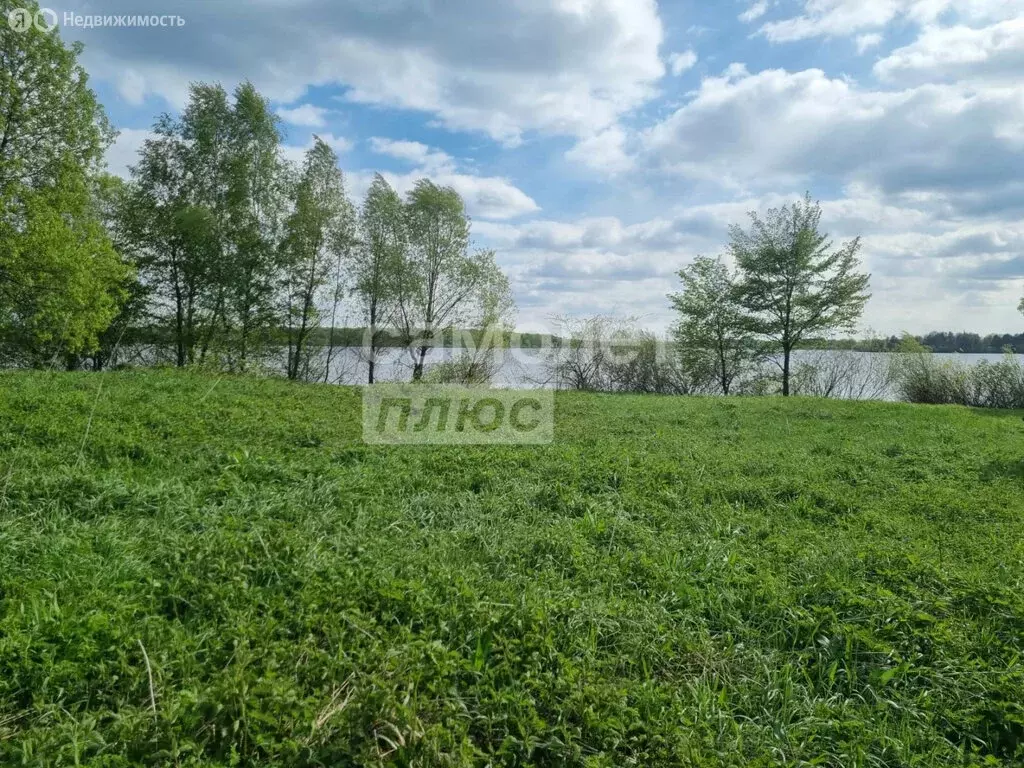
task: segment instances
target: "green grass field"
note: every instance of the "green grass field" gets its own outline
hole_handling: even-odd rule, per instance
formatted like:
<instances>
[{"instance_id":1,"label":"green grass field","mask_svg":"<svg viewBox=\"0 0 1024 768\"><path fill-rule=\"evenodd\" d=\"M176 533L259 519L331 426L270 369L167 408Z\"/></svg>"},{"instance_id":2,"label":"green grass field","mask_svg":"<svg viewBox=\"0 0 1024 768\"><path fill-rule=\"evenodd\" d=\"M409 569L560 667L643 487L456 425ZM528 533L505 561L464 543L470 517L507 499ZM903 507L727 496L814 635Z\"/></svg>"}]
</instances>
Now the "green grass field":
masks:
<instances>
[{"instance_id":1,"label":"green grass field","mask_svg":"<svg viewBox=\"0 0 1024 768\"><path fill-rule=\"evenodd\" d=\"M160 372L110 374L0 374L0 765L222 765L853 766L1020 765L1024 759L1024 426L1023 413L802 399L723 399L558 395L556 444L543 447L367 447L360 443L360 393L352 389Z\"/></svg>"}]
</instances>

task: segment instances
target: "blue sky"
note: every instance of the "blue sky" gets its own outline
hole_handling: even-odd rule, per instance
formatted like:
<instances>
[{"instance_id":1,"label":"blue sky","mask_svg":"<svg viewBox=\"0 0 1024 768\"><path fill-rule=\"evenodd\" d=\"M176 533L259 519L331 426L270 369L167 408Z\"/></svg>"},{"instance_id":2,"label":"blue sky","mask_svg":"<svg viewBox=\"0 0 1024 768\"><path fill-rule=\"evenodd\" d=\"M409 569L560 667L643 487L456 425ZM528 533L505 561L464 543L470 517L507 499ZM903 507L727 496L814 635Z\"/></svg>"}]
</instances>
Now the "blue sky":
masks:
<instances>
[{"instance_id":1,"label":"blue sky","mask_svg":"<svg viewBox=\"0 0 1024 768\"><path fill-rule=\"evenodd\" d=\"M658 331L672 321L664 295L675 287L674 273L697 255L721 253L731 224L744 222L746 212L788 202L808 190L823 202L825 226L839 240L861 235L874 290L862 326L883 333L948 329L1021 331L1016 305L1024 288L1024 0L662 0L299 0L167 0L144 12L181 15L184 27L62 29L63 35L86 43L85 65L121 136L107 158L112 169L123 173L158 113L180 109L190 81L254 82L281 114L289 156L298 159L315 132L334 145L356 201L379 169L401 190L423 175L454 186L468 201L476 244L494 248L514 283L523 329L543 330L552 315L610 313L635 316ZM142 13L132 0L70 1L55 11L101 15Z\"/></svg>"}]
</instances>

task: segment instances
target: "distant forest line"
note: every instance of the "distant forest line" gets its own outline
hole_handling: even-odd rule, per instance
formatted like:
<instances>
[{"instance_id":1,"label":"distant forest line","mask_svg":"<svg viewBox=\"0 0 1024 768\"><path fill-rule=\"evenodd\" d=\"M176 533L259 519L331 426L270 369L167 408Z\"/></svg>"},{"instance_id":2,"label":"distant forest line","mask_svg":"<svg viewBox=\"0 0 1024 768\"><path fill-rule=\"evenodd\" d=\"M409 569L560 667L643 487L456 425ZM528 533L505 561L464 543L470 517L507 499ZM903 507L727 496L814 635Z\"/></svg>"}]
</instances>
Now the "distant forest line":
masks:
<instances>
[{"instance_id":1,"label":"distant forest line","mask_svg":"<svg viewBox=\"0 0 1024 768\"><path fill-rule=\"evenodd\" d=\"M935 353L992 354L997 354L1009 350L1016 352L1024 352L1024 333L1010 334L991 334L983 336L970 332L935 332L912 337ZM878 338L855 340L844 340L840 339L824 340L808 345L817 348L880 352L893 352L899 350L903 337L894 335L886 338Z\"/></svg>"},{"instance_id":2,"label":"distant forest line","mask_svg":"<svg viewBox=\"0 0 1024 768\"><path fill-rule=\"evenodd\" d=\"M935 353L998 354L1009 350L1024 354L1024 333L982 335L971 332L934 332L911 337ZM827 349L872 352L897 352L905 337L892 335L887 337L856 339L812 339L799 346L805 349ZM489 345L530 349L540 349L546 346L561 347L567 342L563 337L532 332L504 331L490 335ZM318 328L312 331L309 341L311 346L330 346L350 348L363 346L368 329L360 327L341 327L337 328ZM129 328L120 341L124 345L153 345L174 344L173 335L162 327ZM465 347L467 335L471 336L476 346L488 345L487 332L477 329L439 331L439 339L433 346L438 348ZM397 336L378 338L378 346L384 348L399 348L405 346L403 339ZM276 340L283 345L287 344L287 330L281 329Z\"/></svg>"}]
</instances>

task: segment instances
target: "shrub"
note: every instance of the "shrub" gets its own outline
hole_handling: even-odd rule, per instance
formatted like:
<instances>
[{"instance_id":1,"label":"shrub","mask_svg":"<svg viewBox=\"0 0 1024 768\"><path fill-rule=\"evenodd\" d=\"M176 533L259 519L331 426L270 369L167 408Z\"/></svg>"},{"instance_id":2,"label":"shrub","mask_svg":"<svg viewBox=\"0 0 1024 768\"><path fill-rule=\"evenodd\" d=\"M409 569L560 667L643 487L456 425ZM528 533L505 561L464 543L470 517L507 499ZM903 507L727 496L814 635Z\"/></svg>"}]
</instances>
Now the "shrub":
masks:
<instances>
[{"instance_id":1,"label":"shrub","mask_svg":"<svg viewBox=\"0 0 1024 768\"><path fill-rule=\"evenodd\" d=\"M620 359L609 365L609 375L611 387L614 391L632 393L677 395L696 394L705 394L713 391L713 375L705 377L686 369L676 351L657 339L655 335L648 332L641 332L630 354L622 355Z\"/></svg>"},{"instance_id":2,"label":"shrub","mask_svg":"<svg viewBox=\"0 0 1024 768\"><path fill-rule=\"evenodd\" d=\"M500 367L496 362L494 354L490 351L475 354L467 351L450 360L444 361L430 367L425 378L427 382L435 384L450 384L464 386L490 386Z\"/></svg>"},{"instance_id":3,"label":"shrub","mask_svg":"<svg viewBox=\"0 0 1024 768\"><path fill-rule=\"evenodd\" d=\"M791 384L792 394L831 398L856 400L884 398L891 390L892 373L887 361L877 354L843 350L823 350L805 353L809 357L800 360L794 372Z\"/></svg>"},{"instance_id":4,"label":"shrub","mask_svg":"<svg viewBox=\"0 0 1024 768\"><path fill-rule=\"evenodd\" d=\"M951 360L938 360L930 353L919 348L914 348L905 340L900 352L893 356L890 369L896 395L900 399L908 402L926 404L951 404L989 408L1024 408L1024 367L1009 350L1002 361L995 363L984 361L975 365L967 365Z\"/></svg>"}]
</instances>

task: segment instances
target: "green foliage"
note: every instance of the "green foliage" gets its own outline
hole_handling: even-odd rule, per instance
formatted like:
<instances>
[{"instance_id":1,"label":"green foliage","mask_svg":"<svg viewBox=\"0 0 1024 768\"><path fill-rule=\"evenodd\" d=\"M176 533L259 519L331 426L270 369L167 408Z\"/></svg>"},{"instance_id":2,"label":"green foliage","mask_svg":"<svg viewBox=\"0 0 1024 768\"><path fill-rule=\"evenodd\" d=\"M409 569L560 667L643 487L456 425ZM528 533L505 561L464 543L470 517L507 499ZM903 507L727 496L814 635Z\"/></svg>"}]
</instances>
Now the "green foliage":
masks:
<instances>
[{"instance_id":1,"label":"green foliage","mask_svg":"<svg viewBox=\"0 0 1024 768\"><path fill-rule=\"evenodd\" d=\"M173 309L167 320L175 342L177 365L182 366L216 357L229 368L243 370L260 359L274 329L286 324L280 295L284 269L281 253L289 177L280 154L279 121L250 83L241 84L230 99L222 86L201 83L192 85L189 103L178 119L166 114L158 119L132 171L132 193L124 215L140 270L155 294Z\"/></svg>"},{"instance_id":2,"label":"green foliage","mask_svg":"<svg viewBox=\"0 0 1024 768\"><path fill-rule=\"evenodd\" d=\"M295 206L285 225L284 250L287 291L288 350L287 373L289 378L306 380L326 374L314 369L310 347L311 334L319 326L325 288L330 285L333 301L338 302L342 288L342 264L353 245L354 210L345 192L343 173L339 170L336 153L317 136L313 146L306 154L302 175L295 190Z\"/></svg>"},{"instance_id":3,"label":"green foliage","mask_svg":"<svg viewBox=\"0 0 1024 768\"><path fill-rule=\"evenodd\" d=\"M740 296L734 277L720 259L698 257L692 264L678 273L683 288L682 292L668 296L679 318L672 330L683 368L696 373L699 379L713 381L724 395L729 395L734 383L759 360L760 351L751 329L751 324L740 301Z\"/></svg>"},{"instance_id":4,"label":"green foliage","mask_svg":"<svg viewBox=\"0 0 1024 768\"><path fill-rule=\"evenodd\" d=\"M225 299L221 320L226 330L224 342L227 359L232 369L244 371L263 356L272 330L282 322L282 309L279 303L283 266L279 258L288 194L285 165L280 153L280 120L251 83L245 82L235 90L228 128L227 183L221 286Z\"/></svg>"},{"instance_id":5,"label":"green foliage","mask_svg":"<svg viewBox=\"0 0 1024 768\"><path fill-rule=\"evenodd\" d=\"M99 170L106 149L114 137L103 109L88 86L86 72L77 61L83 49L79 42L66 47L57 31L44 32L34 27L15 34L6 26L9 13L16 8L23 8L34 14L40 9L34 0L0 0L0 17L3 21L3 33L0 37L0 202L15 199L25 190L37 190L63 183L69 162L87 176Z\"/></svg>"},{"instance_id":6,"label":"green foliage","mask_svg":"<svg viewBox=\"0 0 1024 768\"><path fill-rule=\"evenodd\" d=\"M114 318L124 297L123 288L131 273L114 250L100 221L94 214L89 188L79 169L70 164L62 175L56 176L52 184L36 190L22 190L9 216L0 221L0 357L24 364L40 365L59 357L91 352L99 346L99 338Z\"/></svg>"},{"instance_id":7,"label":"green foliage","mask_svg":"<svg viewBox=\"0 0 1024 768\"><path fill-rule=\"evenodd\" d=\"M489 251L470 253L470 223L457 192L422 179L404 201L377 175L358 218L346 195L335 153L317 138L297 179L281 156L278 120L252 85L246 82L230 97L220 85L193 84L188 105L179 119L163 114L154 127L154 137L144 143L120 221L160 321L147 332L172 337L179 368L196 363L243 371L269 358L280 344L288 346L287 376L309 380L329 376L335 349L347 336L336 325L347 288L355 298L352 310L366 322L371 381L377 350L396 338L413 351L414 378L422 377L425 357L438 338L459 328L495 325L506 331L515 310L509 283ZM314 365L311 347L327 346L326 359ZM330 318L326 333L317 332L324 318Z\"/></svg>"},{"instance_id":8,"label":"green foliage","mask_svg":"<svg viewBox=\"0 0 1024 768\"><path fill-rule=\"evenodd\" d=\"M353 765L710 766L1013 766L1024 762L1024 597L1022 593L1024 434L1019 413L803 399L662 398L558 393L556 443L545 447L372 447L361 444L359 390L169 372L102 374L0 373L0 765Z\"/></svg>"},{"instance_id":9,"label":"green foliage","mask_svg":"<svg viewBox=\"0 0 1024 768\"><path fill-rule=\"evenodd\" d=\"M408 256L402 272L399 293L399 326L408 344L415 347L413 379L422 378L425 358L434 337L457 327L480 327L489 324L501 325L514 309L509 282L498 267L492 251L470 252L470 223L461 198L454 189L437 185L426 179L420 179L409 193L404 207L406 232L408 237Z\"/></svg>"},{"instance_id":10,"label":"green foliage","mask_svg":"<svg viewBox=\"0 0 1024 768\"><path fill-rule=\"evenodd\" d=\"M87 84L87 75L78 63L81 45L65 46L56 31L46 32L33 28L15 34L5 27L0 40L0 357L4 362L35 365L96 350L100 336L117 313L130 272L114 252L95 203L93 183L113 135L101 106ZM11 10L22 7L35 14L37 3L0 1L0 16L5 22Z\"/></svg>"},{"instance_id":11,"label":"green foliage","mask_svg":"<svg viewBox=\"0 0 1024 768\"><path fill-rule=\"evenodd\" d=\"M732 227L730 249L740 274L738 287L741 303L750 315L752 329L771 343L771 348L782 356L782 394L790 395L791 353L802 341L838 330L852 330L870 296L867 292L870 275L858 273L860 238L834 249L827 235L819 232L822 209L808 195L803 201L768 211L764 219L752 212L750 230Z\"/></svg>"},{"instance_id":12,"label":"green foliage","mask_svg":"<svg viewBox=\"0 0 1024 768\"><path fill-rule=\"evenodd\" d=\"M497 372L494 363L494 356L485 351L481 352L464 350L451 359L437 363L425 374L424 381L435 384L457 385L465 387L480 386L488 386L493 383L493 379Z\"/></svg>"},{"instance_id":13,"label":"green foliage","mask_svg":"<svg viewBox=\"0 0 1024 768\"><path fill-rule=\"evenodd\" d=\"M367 348L368 383L374 383L378 351L386 342L388 331L399 327L403 282L408 256L408 237L402 200L381 175L376 173L360 212L358 245L349 252L348 267L357 309L362 320L366 322L366 333L360 341Z\"/></svg>"},{"instance_id":14,"label":"green foliage","mask_svg":"<svg viewBox=\"0 0 1024 768\"><path fill-rule=\"evenodd\" d=\"M913 338L905 337L898 354L893 355L890 363L891 375L899 399L914 403L962 405L987 408L1024 409L1024 368L1016 356L1008 352L1002 361L994 363L983 361L973 365L965 364L950 359L940 360Z\"/></svg>"},{"instance_id":15,"label":"green foliage","mask_svg":"<svg viewBox=\"0 0 1024 768\"><path fill-rule=\"evenodd\" d=\"M127 216L131 203L129 187L120 177L104 173L94 177L92 199L97 218L105 230L128 277L122 283L123 296L117 314L99 337L98 347L89 355L94 370L102 370L111 361L116 359L123 345L130 344L134 329L142 328L152 320L151 303L152 289L138 274ZM81 359L70 362L80 364Z\"/></svg>"}]
</instances>

